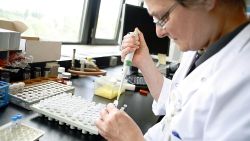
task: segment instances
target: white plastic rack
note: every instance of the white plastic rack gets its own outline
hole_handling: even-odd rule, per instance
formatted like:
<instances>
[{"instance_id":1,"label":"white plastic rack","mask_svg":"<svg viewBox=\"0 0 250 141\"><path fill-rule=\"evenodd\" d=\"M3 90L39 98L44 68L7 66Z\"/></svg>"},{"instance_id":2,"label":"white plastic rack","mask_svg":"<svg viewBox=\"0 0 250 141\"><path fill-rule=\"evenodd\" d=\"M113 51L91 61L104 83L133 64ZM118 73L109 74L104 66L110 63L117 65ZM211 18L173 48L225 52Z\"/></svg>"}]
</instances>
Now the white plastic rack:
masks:
<instances>
[{"instance_id":1,"label":"white plastic rack","mask_svg":"<svg viewBox=\"0 0 250 141\"><path fill-rule=\"evenodd\" d=\"M99 118L100 112L102 109L106 107L106 105L101 103L97 104L94 102L88 101L78 96L71 95L67 93L63 93L59 95L58 95L42 100L38 103L31 106L32 110L37 112L48 117L48 120L53 120L59 122L60 125L66 124L66 125L70 126L71 129L75 129L81 130L83 134L89 133L90 134L98 134L98 130L96 126L95 125L95 120Z\"/></svg>"},{"instance_id":2,"label":"white plastic rack","mask_svg":"<svg viewBox=\"0 0 250 141\"><path fill-rule=\"evenodd\" d=\"M53 81L48 81L28 86L25 86L23 91L15 94L10 94L10 102L22 107L26 108L26 109L30 110L30 105L31 105L40 101L44 99L55 95L60 94L63 92L67 92L74 93L74 87L63 84Z\"/></svg>"},{"instance_id":3,"label":"white plastic rack","mask_svg":"<svg viewBox=\"0 0 250 141\"><path fill-rule=\"evenodd\" d=\"M34 128L31 127L24 124L18 124L14 125L10 122L0 127L0 140L3 141L35 141L39 140L40 137L44 135L44 132L38 129Z\"/></svg>"}]
</instances>

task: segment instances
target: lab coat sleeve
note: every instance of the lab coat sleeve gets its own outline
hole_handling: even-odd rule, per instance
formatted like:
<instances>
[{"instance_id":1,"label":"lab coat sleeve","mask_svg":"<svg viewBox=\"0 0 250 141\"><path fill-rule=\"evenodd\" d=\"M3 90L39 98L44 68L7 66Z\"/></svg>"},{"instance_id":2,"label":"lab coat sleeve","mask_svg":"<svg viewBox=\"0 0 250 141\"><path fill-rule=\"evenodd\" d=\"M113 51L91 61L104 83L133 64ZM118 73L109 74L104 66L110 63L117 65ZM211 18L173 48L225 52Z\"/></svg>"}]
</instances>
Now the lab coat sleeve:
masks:
<instances>
[{"instance_id":1,"label":"lab coat sleeve","mask_svg":"<svg viewBox=\"0 0 250 141\"><path fill-rule=\"evenodd\" d=\"M158 99L158 101L155 101L154 99L152 106L153 113L156 115L165 115L166 109L165 110L165 105L167 98L168 93L170 88L171 82L171 80L164 77L164 81L161 91L160 95Z\"/></svg>"}]
</instances>

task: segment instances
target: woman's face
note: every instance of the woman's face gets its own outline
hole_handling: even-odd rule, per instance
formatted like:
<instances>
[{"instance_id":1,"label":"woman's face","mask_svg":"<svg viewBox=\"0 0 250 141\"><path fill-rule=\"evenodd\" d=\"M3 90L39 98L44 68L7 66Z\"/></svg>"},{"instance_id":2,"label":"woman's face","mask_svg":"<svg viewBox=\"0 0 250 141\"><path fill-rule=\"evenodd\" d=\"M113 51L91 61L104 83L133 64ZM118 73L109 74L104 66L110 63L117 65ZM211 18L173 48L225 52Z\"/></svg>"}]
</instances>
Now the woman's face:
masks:
<instances>
[{"instance_id":1,"label":"woman's face","mask_svg":"<svg viewBox=\"0 0 250 141\"><path fill-rule=\"evenodd\" d=\"M169 14L169 17L163 28L157 25L156 26L156 32L157 36L161 38L167 36L172 39L173 39L181 51L197 50L199 49L206 48L209 41L209 37L211 33L211 30L213 26L211 23L211 20L209 20L209 16L207 11L202 8L201 5L193 7L183 7L182 5L178 4L177 5ZM173 0L146 0L145 2L148 8L148 11L150 15L157 19L160 19L176 2Z\"/></svg>"}]
</instances>

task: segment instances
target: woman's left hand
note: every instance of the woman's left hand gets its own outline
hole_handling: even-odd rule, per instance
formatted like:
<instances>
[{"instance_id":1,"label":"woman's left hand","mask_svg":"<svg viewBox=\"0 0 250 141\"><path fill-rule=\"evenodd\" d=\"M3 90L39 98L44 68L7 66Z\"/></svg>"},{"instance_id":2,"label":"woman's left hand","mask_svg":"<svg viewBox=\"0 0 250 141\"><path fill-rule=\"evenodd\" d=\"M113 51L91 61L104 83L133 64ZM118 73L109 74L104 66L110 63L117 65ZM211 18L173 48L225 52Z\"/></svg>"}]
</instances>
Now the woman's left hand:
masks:
<instances>
[{"instance_id":1,"label":"woman's left hand","mask_svg":"<svg viewBox=\"0 0 250 141\"><path fill-rule=\"evenodd\" d=\"M132 118L127 115L124 111L118 109L114 106L115 105L111 103L109 104L108 104L106 109L103 109L100 113L100 117L95 123L98 129L100 134L106 139L109 141L144 141L144 138L142 133L140 129L133 120Z\"/></svg>"}]
</instances>

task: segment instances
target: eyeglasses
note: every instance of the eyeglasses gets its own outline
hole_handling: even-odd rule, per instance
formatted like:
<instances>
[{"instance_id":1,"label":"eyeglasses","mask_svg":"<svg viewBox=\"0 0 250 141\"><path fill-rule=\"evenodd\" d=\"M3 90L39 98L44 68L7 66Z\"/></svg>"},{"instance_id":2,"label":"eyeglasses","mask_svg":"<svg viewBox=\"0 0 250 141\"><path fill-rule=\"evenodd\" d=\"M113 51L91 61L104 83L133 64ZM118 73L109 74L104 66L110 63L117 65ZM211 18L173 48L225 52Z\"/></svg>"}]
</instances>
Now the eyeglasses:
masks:
<instances>
[{"instance_id":1,"label":"eyeglasses","mask_svg":"<svg viewBox=\"0 0 250 141\"><path fill-rule=\"evenodd\" d=\"M164 27L169 18L170 13L175 9L178 4L177 2L173 4L167 11L160 19L158 19L155 17L153 17L154 22L153 20L153 22L158 26L159 26L164 29L166 27Z\"/></svg>"}]
</instances>

